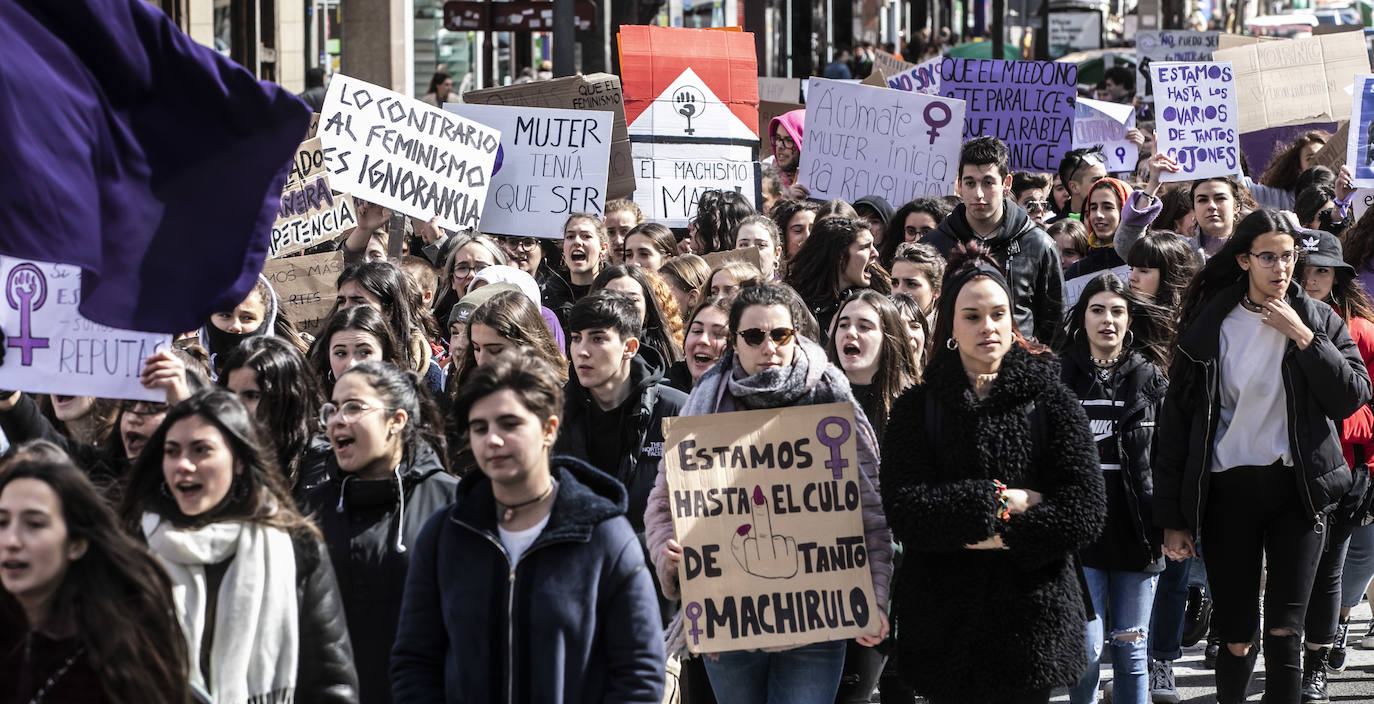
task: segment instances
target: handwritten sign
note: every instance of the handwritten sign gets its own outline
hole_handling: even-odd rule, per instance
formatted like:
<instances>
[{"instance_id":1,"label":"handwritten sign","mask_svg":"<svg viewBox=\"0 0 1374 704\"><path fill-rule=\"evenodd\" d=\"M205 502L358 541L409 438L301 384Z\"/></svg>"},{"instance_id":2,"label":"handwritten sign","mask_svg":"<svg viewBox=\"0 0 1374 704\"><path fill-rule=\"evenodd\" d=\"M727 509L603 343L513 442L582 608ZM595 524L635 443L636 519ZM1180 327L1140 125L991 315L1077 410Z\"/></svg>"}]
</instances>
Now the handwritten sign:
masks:
<instances>
[{"instance_id":1,"label":"handwritten sign","mask_svg":"<svg viewBox=\"0 0 1374 704\"><path fill-rule=\"evenodd\" d=\"M308 181L291 183L284 189L269 245L268 257L273 258L291 254L333 238L357 225L357 216L351 196L332 192L326 175L321 174Z\"/></svg>"},{"instance_id":2,"label":"handwritten sign","mask_svg":"<svg viewBox=\"0 0 1374 704\"><path fill-rule=\"evenodd\" d=\"M79 315L77 308L81 300L81 273L80 267L0 257L0 281L5 285L0 307L0 328L6 332L4 364L0 366L0 388L30 392L155 401L165 401L164 391L144 389L139 380L145 358L172 345L171 335L123 330L101 325Z\"/></svg>"},{"instance_id":3,"label":"handwritten sign","mask_svg":"<svg viewBox=\"0 0 1374 704\"><path fill-rule=\"evenodd\" d=\"M311 137L299 145L291 163L291 167L288 176L288 184L299 183L323 174L327 173L323 148L320 138Z\"/></svg>"},{"instance_id":4,"label":"handwritten sign","mask_svg":"<svg viewBox=\"0 0 1374 704\"><path fill-rule=\"evenodd\" d=\"M696 144L650 143L632 142L636 167L636 180L639 185L634 195L634 201L641 209L647 220L661 223L670 227L685 227L696 215L697 203L702 193L709 190L737 191L753 205L762 202L759 193L760 165L751 159L752 149L745 147L728 147Z\"/></svg>"},{"instance_id":5,"label":"handwritten sign","mask_svg":"<svg viewBox=\"0 0 1374 704\"><path fill-rule=\"evenodd\" d=\"M1362 188L1374 187L1374 75L1362 74L1357 76L1354 82L1356 99L1352 101L1352 109L1347 142L1348 146L1346 162L1352 169L1356 186Z\"/></svg>"},{"instance_id":6,"label":"handwritten sign","mask_svg":"<svg viewBox=\"0 0 1374 704\"><path fill-rule=\"evenodd\" d=\"M890 203L905 203L917 197L950 195L956 178L965 105L961 100L812 78L811 99L807 105L805 142L797 178L809 188L813 198L827 199L838 198L850 202L867 195L881 195Z\"/></svg>"},{"instance_id":7,"label":"handwritten sign","mask_svg":"<svg viewBox=\"0 0 1374 704\"><path fill-rule=\"evenodd\" d=\"M500 140L500 132L386 89L337 73L330 83L322 110L318 135L323 145L325 162L337 189L426 222L437 217L440 226L453 230L478 228Z\"/></svg>"},{"instance_id":8,"label":"handwritten sign","mask_svg":"<svg viewBox=\"0 0 1374 704\"><path fill-rule=\"evenodd\" d=\"M849 404L829 404L664 419L666 476L677 540L684 546L680 577L687 647L696 653L793 646L850 638L877 631L876 609L864 537L853 410Z\"/></svg>"},{"instance_id":9,"label":"handwritten sign","mask_svg":"<svg viewBox=\"0 0 1374 704\"><path fill-rule=\"evenodd\" d=\"M1106 169L1109 173L1134 172L1139 156L1139 146L1126 138L1127 132L1135 126L1135 111L1133 105L1079 98L1075 108L1073 148L1079 148L1101 146L1107 157Z\"/></svg>"},{"instance_id":10,"label":"handwritten sign","mask_svg":"<svg viewBox=\"0 0 1374 704\"><path fill-rule=\"evenodd\" d=\"M1155 62L1197 62L1210 61L1218 47L1219 31L1170 30L1141 30L1136 33L1136 47L1138 82L1138 94L1147 99L1153 95L1152 78L1149 67Z\"/></svg>"},{"instance_id":11,"label":"handwritten sign","mask_svg":"<svg viewBox=\"0 0 1374 704\"><path fill-rule=\"evenodd\" d=\"M1285 125L1344 120L1350 115L1354 80L1357 74L1370 73L1370 64L1362 32L1354 31L1300 39L1268 41L1213 52L1213 60L1232 62L1239 104L1244 108L1240 115L1239 130L1244 133Z\"/></svg>"},{"instance_id":12,"label":"handwritten sign","mask_svg":"<svg viewBox=\"0 0 1374 704\"><path fill-rule=\"evenodd\" d=\"M277 295L283 313L302 331L315 334L322 325L333 307L337 296L336 280L344 268L342 251L336 251L312 255L287 257L271 260L265 264L262 274L270 283Z\"/></svg>"},{"instance_id":13,"label":"handwritten sign","mask_svg":"<svg viewBox=\"0 0 1374 704\"><path fill-rule=\"evenodd\" d=\"M571 212L602 213L606 197L612 135L612 114L607 112L448 103L446 110L499 130L502 136L501 159L488 191L481 231L490 234L560 237L563 223Z\"/></svg>"},{"instance_id":14,"label":"handwritten sign","mask_svg":"<svg viewBox=\"0 0 1374 704\"><path fill-rule=\"evenodd\" d=\"M1156 134L1159 149L1174 158L1182 168L1178 173L1161 173L1161 181L1185 181L1240 173L1238 138L1240 131L1233 69L1230 62L1219 61L1214 63L1156 62L1152 67L1156 96Z\"/></svg>"},{"instance_id":15,"label":"handwritten sign","mask_svg":"<svg viewBox=\"0 0 1374 704\"><path fill-rule=\"evenodd\" d=\"M1064 156L1072 147L1072 125L1078 66L1070 63L946 58L940 64L940 95L966 101L963 134L964 141L981 136L994 136L1006 143L1010 151L1010 169L1054 173Z\"/></svg>"},{"instance_id":16,"label":"handwritten sign","mask_svg":"<svg viewBox=\"0 0 1374 704\"><path fill-rule=\"evenodd\" d=\"M584 75L467 92L463 96L463 103L602 111L611 113L613 119L608 199L629 198L636 189L620 78L612 74L595 73Z\"/></svg>"}]
</instances>

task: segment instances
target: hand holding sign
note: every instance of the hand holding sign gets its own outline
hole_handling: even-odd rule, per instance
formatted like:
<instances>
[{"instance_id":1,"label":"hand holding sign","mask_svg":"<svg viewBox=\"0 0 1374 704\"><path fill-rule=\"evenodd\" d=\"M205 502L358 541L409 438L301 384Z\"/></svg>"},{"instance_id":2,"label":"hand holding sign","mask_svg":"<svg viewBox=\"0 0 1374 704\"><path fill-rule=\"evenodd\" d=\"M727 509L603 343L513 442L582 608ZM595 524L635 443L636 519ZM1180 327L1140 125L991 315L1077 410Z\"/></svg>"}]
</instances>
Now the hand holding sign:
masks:
<instances>
[{"instance_id":1,"label":"hand holding sign","mask_svg":"<svg viewBox=\"0 0 1374 704\"><path fill-rule=\"evenodd\" d=\"M731 542L731 550L740 566L749 574L767 579L783 579L795 576L799 568L799 556L794 537L773 535L771 518L764 494L760 486L756 485L752 497L753 525L745 524L739 527Z\"/></svg>"}]
</instances>

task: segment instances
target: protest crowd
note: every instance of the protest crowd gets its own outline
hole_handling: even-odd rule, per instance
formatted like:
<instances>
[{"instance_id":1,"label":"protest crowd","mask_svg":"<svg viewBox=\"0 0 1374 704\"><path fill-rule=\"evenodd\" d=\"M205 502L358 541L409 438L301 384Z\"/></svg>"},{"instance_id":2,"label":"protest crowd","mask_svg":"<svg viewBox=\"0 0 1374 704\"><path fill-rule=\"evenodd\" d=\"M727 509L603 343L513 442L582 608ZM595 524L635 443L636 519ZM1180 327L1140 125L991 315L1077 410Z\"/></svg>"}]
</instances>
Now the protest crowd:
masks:
<instances>
[{"instance_id":1,"label":"protest crowd","mask_svg":"<svg viewBox=\"0 0 1374 704\"><path fill-rule=\"evenodd\" d=\"M1354 650L1374 645L1352 619L1374 577L1374 392L1374 216L1364 209L1374 108L1347 96L1338 131L1294 126L1258 151L1239 140L1254 105L1239 65L1223 58L1108 69L1097 85L1078 85L1075 65L946 58L938 47L841 55L776 115L719 86L758 75L752 63L704 80L697 109L678 109L691 56L670 55L660 27L624 27L624 56L657 56L664 70L539 79L462 93L441 73L421 101L338 73L298 98L159 28L158 11L133 2L125 21L152 61L216 74L225 169L242 175L215 214L176 205L199 185L159 143L155 115L187 108L167 99L153 109L108 86L111 133L63 132L111 163L93 175L58 158L30 184L6 184L0 217L6 307L0 313L0 702L594 702L767 704L1180 702L1173 664L1200 642L1218 703L1247 702L1261 669L1265 703L1325 704ZM91 187L103 206L82 227L44 180ZM10 117L0 121L19 159L64 151ZM68 255L78 230L134 239ZM754 46L745 32L706 32L699 47ZM167 238L191 226L219 234L178 248ZM164 277L170 251L197 263ZM579 108L578 95L615 98Z\"/></svg>"}]
</instances>

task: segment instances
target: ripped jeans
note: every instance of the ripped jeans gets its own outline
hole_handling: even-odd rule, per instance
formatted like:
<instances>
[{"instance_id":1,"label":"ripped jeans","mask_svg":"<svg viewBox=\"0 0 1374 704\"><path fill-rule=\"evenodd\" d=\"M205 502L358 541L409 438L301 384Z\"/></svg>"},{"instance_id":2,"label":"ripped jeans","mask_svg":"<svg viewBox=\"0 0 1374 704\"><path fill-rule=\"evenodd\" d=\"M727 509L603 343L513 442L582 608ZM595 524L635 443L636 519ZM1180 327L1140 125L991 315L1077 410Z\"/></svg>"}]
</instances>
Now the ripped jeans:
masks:
<instances>
[{"instance_id":1,"label":"ripped jeans","mask_svg":"<svg viewBox=\"0 0 1374 704\"><path fill-rule=\"evenodd\" d=\"M1096 702L1104 640L1112 638L1113 702L1117 704L1146 704L1150 702L1147 650L1151 615L1158 575L1152 573L1117 571L1105 571L1083 567L1097 617L1086 625L1086 644L1088 666L1079 682L1070 691L1070 704L1089 704ZM1111 626L1104 629L1104 623Z\"/></svg>"}]
</instances>

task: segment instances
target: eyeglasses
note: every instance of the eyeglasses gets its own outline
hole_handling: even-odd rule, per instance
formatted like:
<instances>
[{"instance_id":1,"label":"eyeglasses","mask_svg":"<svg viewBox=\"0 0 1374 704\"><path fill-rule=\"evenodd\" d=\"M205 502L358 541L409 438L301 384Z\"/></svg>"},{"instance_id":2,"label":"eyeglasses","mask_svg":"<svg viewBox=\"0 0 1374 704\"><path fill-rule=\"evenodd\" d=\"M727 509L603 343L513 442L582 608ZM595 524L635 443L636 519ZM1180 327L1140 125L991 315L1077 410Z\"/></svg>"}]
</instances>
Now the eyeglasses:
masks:
<instances>
[{"instance_id":1,"label":"eyeglasses","mask_svg":"<svg viewBox=\"0 0 1374 704\"><path fill-rule=\"evenodd\" d=\"M513 249L532 250L537 244L537 238L519 238L503 236L498 236L497 239L499 243L509 248Z\"/></svg>"},{"instance_id":2,"label":"eyeglasses","mask_svg":"<svg viewBox=\"0 0 1374 704\"><path fill-rule=\"evenodd\" d=\"M769 338L777 345L786 345L793 341L795 329L784 327L780 327L769 330L754 328L738 331L738 335L744 339L745 343L752 347L760 346L764 341L765 337Z\"/></svg>"},{"instance_id":3,"label":"eyeglasses","mask_svg":"<svg viewBox=\"0 0 1374 704\"><path fill-rule=\"evenodd\" d=\"M1274 268L1277 263L1281 262L1286 266L1292 265L1298 255L1297 250L1290 250L1277 254L1270 252L1257 253L1251 252L1247 254L1252 257L1258 260L1259 264L1265 268Z\"/></svg>"},{"instance_id":4,"label":"eyeglasses","mask_svg":"<svg viewBox=\"0 0 1374 704\"><path fill-rule=\"evenodd\" d=\"M785 136L774 136L771 142L774 148L796 149L796 142L792 138Z\"/></svg>"},{"instance_id":5,"label":"eyeglasses","mask_svg":"<svg viewBox=\"0 0 1374 704\"><path fill-rule=\"evenodd\" d=\"M909 227L905 228L904 233L907 242L914 242L924 237L934 230L934 227L923 226L921 227Z\"/></svg>"},{"instance_id":6,"label":"eyeglasses","mask_svg":"<svg viewBox=\"0 0 1374 704\"><path fill-rule=\"evenodd\" d=\"M337 415L345 424L351 424L356 422L364 415L373 411L385 409L378 407L371 407L359 401L350 400L337 407L334 403L325 403L320 409L319 420L321 427L326 426Z\"/></svg>"},{"instance_id":7,"label":"eyeglasses","mask_svg":"<svg viewBox=\"0 0 1374 704\"><path fill-rule=\"evenodd\" d=\"M1026 202L1025 209L1029 212L1044 212L1049 210L1050 202L1047 200L1032 200Z\"/></svg>"},{"instance_id":8,"label":"eyeglasses","mask_svg":"<svg viewBox=\"0 0 1374 704\"><path fill-rule=\"evenodd\" d=\"M120 407L122 412L142 417L153 416L166 413L169 407L167 403L162 403L142 401L126 401L121 402Z\"/></svg>"},{"instance_id":9,"label":"eyeglasses","mask_svg":"<svg viewBox=\"0 0 1374 704\"><path fill-rule=\"evenodd\" d=\"M492 265L490 263L478 262L473 264L463 263L455 265L453 271L454 276L460 278L464 278L475 272L479 272Z\"/></svg>"}]
</instances>

